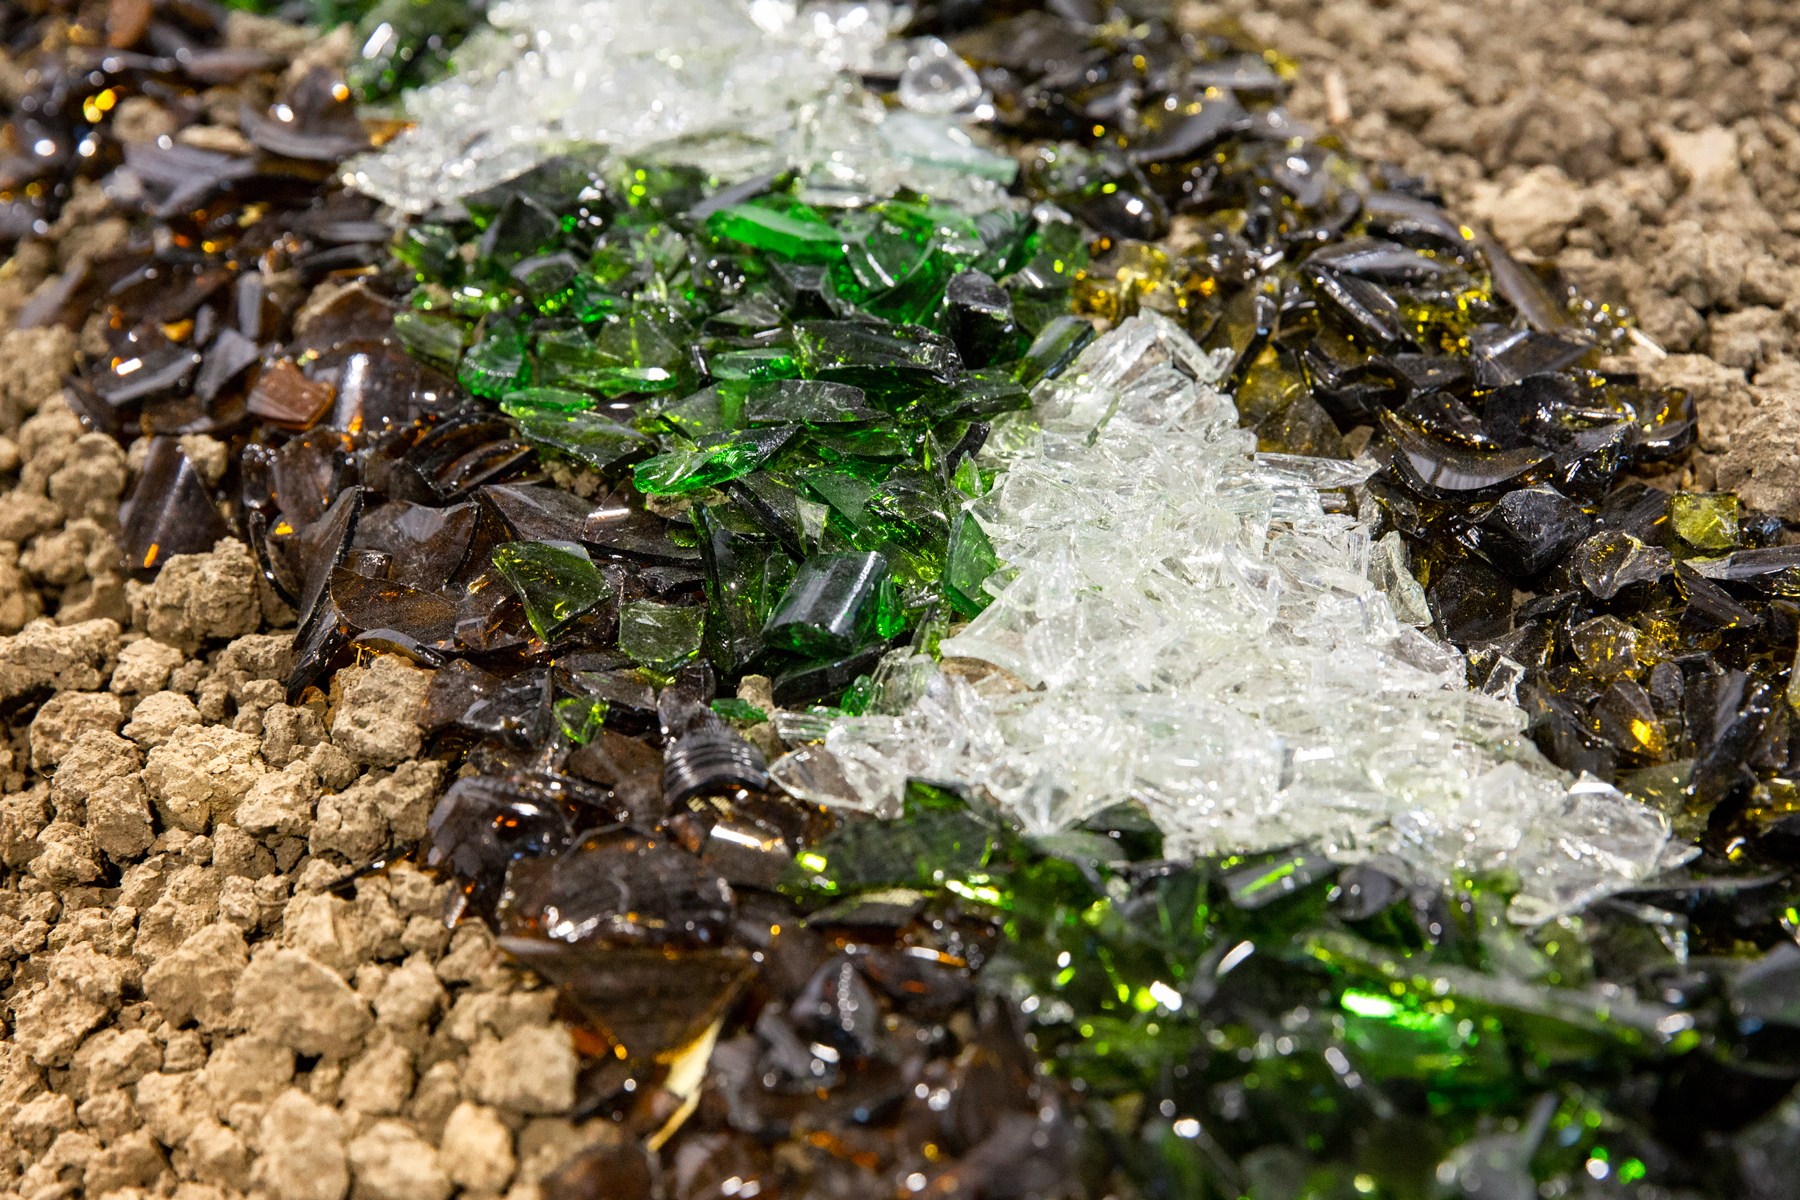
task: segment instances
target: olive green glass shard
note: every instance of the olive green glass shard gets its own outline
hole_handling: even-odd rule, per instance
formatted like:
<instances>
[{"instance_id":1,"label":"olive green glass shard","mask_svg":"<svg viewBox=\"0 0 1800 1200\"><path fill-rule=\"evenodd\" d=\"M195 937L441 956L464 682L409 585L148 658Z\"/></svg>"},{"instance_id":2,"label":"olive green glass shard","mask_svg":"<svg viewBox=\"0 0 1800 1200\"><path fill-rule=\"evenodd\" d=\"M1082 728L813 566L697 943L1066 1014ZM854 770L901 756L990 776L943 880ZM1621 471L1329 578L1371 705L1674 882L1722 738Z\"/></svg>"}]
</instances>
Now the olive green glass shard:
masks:
<instances>
[{"instance_id":1,"label":"olive green glass shard","mask_svg":"<svg viewBox=\"0 0 1800 1200\"><path fill-rule=\"evenodd\" d=\"M494 567L520 597L533 631L545 642L553 641L561 631L613 592L606 579L579 546L517 541L499 546L493 552Z\"/></svg>"},{"instance_id":2,"label":"olive green glass shard","mask_svg":"<svg viewBox=\"0 0 1800 1200\"><path fill-rule=\"evenodd\" d=\"M623 606L620 616L619 649L634 661L647 668L667 672L694 658L700 652L706 612L703 607L677 606L648 601L636 601Z\"/></svg>"}]
</instances>

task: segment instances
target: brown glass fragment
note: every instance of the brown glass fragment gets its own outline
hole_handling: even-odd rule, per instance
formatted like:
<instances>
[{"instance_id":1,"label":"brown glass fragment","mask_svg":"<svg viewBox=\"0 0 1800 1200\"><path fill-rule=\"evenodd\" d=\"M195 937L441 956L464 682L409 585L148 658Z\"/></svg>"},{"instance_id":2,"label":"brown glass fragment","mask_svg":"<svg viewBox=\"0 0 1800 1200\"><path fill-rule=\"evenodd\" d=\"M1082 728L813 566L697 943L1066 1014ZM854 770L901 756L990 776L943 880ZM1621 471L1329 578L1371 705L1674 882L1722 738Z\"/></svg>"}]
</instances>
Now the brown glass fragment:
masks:
<instances>
[{"instance_id":1,"label":"brown glass fragment","mask_svg":"<svg viewBox=\"0 0 1800 1200\"><path fill-rule=\"evenodd\" d=\"M630 1058L647 1059L688 1044L724 1013L756 972L748 953L740 949L701 950L672 954L660 949L562 943L526 938L503 937L498 941L502 948L561 989L596 1028L624 1047Z\"/></svg>"},{"instance_id":2,"label":"brown glass fragment","mask_svg":"<svg viewBox=\"0 0 1800 1200\"><path fill-rule=\"evenodd\" d=\"M283 428L301 431L311 428L329 410L336 395L335 388L329 383L307 379L292 359L284 359L261 373L249 394L247 408L249 412Z\"/></svg>"}]
</instances>

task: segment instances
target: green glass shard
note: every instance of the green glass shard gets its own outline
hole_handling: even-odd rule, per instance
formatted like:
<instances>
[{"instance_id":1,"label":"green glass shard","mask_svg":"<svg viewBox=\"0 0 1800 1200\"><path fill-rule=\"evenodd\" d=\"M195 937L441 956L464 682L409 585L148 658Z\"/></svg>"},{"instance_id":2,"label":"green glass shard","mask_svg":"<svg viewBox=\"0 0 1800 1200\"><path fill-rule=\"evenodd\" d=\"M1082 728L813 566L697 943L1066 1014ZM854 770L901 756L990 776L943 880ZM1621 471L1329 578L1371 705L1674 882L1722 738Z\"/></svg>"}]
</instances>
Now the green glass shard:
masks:
<instances>
[{"instance_id":1,"label":"green glass shard","mask_svg":"<svg viewBox=\"0 0 1800 1200\"><path fill-rule=\"evenodd\" d=\"M1096 335L1092 322L1078 316L1063 315L1046 325L1033 341L1014 370L1015 377L1020 384L1028 388L1040 380L1057 376Z\"/></svg>"},{"instance_id":2,"label":"green glass shard","mask_svg":"<svg viewBox=\"0 0 1800 1200\"><path fill-rule=\"evenodd\" d=\"M1678 536L1689 545L1701 550L1730 550L1742 544L1739 530L1740 502L1737 496L1726 493L1679 493L1670 497L1668 507L1670 525Z\"/></svg>"},{"instance_id":3,"label":"green glass shard","mask_svg":"<svg viewBox=\"0 0 1800 1200\"><path fill-rule=\"evenodd\" d=\"M697 506L693 513L706 573L707 592L713 615L709 623L709 655L722 672L736 672L764 649L763 629L776 603L793 578L796 564L758 525L747 519L732 505Z\"/></svg>"},{"instance_id":4,"label":"green glass shard","mask_svg":"<svg viewBox=\"0 0 1800 1200\"><path fill-rule=\"evenodd\" d=\"M515 542L499 545L492 554L495 568L520 597L534 632L545 642L552 641L561 630L606 598L613 591L605 576L595 567L582 548L567 543Z\"/></svg>"},{"instance_id":5,"label":"green glass shard","mask_svg":"<svg viewBox=\"0 0 1800 1200\"><path fill-rule=\"evenodd\" d=\"M515 416L520 415L519 410L558 412L564 413L588 411L594 407L593 397L585 393L560 388L539 386L520 388L507 393L501 408Z\"/></svg>"},{"instance_id":6,"label":"green glass shard","mask_svg":"<svg viewBox=\"0 0 1800 1200\"><path fill-rule=\"evenodd\" d=\"M837 895L905 885L936 889L947 881L988 880L983 871L996 844L991 829L967 810L925 810L904 820L860 822L842 827L799 855L785 886L797 891L819 895Z\"/></svg>"},{"instance_id":7,"label":"green glass shard","mask_svg":"<svg viewBox=\"0 0 1800 1200\"><path fill-rule=\"evenodd\" d=\"M908 457L916 446L917 436L887 428L859 429L818 430L810 439L812 445L822 451L829 458L855 458L896 462Z\"/></svg>"},{"instance_id":8,"label":"green glass shard","mask_svg":"<svg viewBox=\"0 0 1800 1200\"><path fill-rule=\"evenodd\" d=\"M710 233L803 263L823 264L836 261L844 257L845 249L838 231L810 208L796 203L779 209L754 202L726 207L708 217L706 227Z\"/></svg>"},{"instance_id":9,"label":"green glass shard","mask_svg":"<svg viewBox=\"0 0 1800 1200\"><path fill-rule=\"evenodd\" d=\"M450 290L450 313L473 320L502 311L513 297L507 289L466 281Z\"/></svg>"},{"instance_id":10,"label":"green glass shard","mask_svg":"<svg viewBox=\"0 0 1800 1200\"><path fill-rule=\"evenodd\" d=\"M447 316L414 310L403 310L395 315L393 328L396 338L410 351L433 364L454 369L460 358L466 337L465 329L461 323Z\"/></svg>"},{"instance_id":11,"label":"green glass shard","mask_svg":"<svg viewBox=\"0 0 1800 1200\"><path fill-rule=\"evenodd\" d=\"M870 424L888 419L887 414L865 403L865 394L859 389L848 385L816 380L784 380L751 388L745 396L745 417L751 425L799 424L809 429L835 428Z\"/></svg>"},{"instance_id":12,"label":"green glass shard","mask_svg":"<svg viewBox=\"0 0 1800 1200\"><path fill-rule=\"evenodd\" d=\"M748 389L742 381L726 381L677 400L655 405L651 415L639 419L638 423L646 429L673 430L691 439L743 429L745 425L746 393Z\"/></svg>"},{"instance_id":13,"label":"green glass shard","mask_svg":"<svg viewBox=\"0 0 1800 1200\"><path fill-rule=\"evenodd\" d=\"M560 451L602 470L642 457L656 448L653 439L596 413L547 410L516 402L509 396L501 408L518 421L521 435L528 442Z\"/></svg>"},{"instance_id":14,"label":"green glass shard","mask_svg":"<svg viewBox=\"0 0 1800 1200\"><path fill-rule=\"evenodd\" d=\"M727 380L772 380L793 378L801 372L792 347L771 346L746 349L729 350L708 356L707 368L715 378Z\"/></svg>"},{"instance_id":15,"label":"green glass shard","mask_svg":"<svg viewBox=\"0 0 1800 1200\"><path fill-rule=\"evenodd\" d=\"M970 513L958 513L952 528L943 579L944 594L958 611L971 618L983 611L994 598L981 587L985 580L1002 566L986 533Z\"/></svg>"},{"instance_id":16,"label":"green glass shard","mask_svg":"<svg viewBox=\"0 0 1800 1200\"><path fill-rule=\"evenodd\" d=\"M950 525L946 499L938 483L928 472L907 465L895 470L872 494L863 511L863 521L868 528L904 550L911 577L924 582L935 581L941 573Z\"/></svg>"},{"instance_id":17,"label":"green glass shard","mask_svg":"<svg viewBox=\"0 0 1800 1200\"><path fill-rule=\"evenodd\" d=\"M627 603L621 608L619 643L620 650L640 665L651 670L666 673L697 656L701 648L707 610L697 606L676 606L644 600Z\"/></svg>"},{"instance_id":18,"label":"green glass shard","mask_svg":"<svg viewBox=\"0 0 1800 1200\"><path fill-rule=\"evenodd\" d=\"M608 353L586 333L576 329L541 334L537 339L538 380L545 385L587 389L610 397L631 392L654 392L680 388L684 383L681 363L642 365L628 364Z\"/></svg>"},{"instance_id":19,"label":"green glass shard","mask_svg":"<svg viewBox=\"0 0 1800 1200\"><path fill-rule=\"evenodd\" d=\"M458 381L473 394L487 398L497 398L517 389L530 380L525 336L515 320L497 316L489 321L481 339L464 354L458 372Z\"/></svg>"},{"instance_id":20,"label":"green glass shard","mask_svg":"<svg viewBox=\"0 0 1800 1200\"><path fill-rule=\"evenodd\" d=\"M824 468L802 471L800 480L817 495L819 499L841 515L854 526L862 524L863 514L874 489L868 482L852 473Z\"/></svg>"},{"instance_id":21,"label":"green glass shard","mask_svg":"<svg viewBox=\"0 0 1800 1200\"><path fill-rule=\"evenodd\" d=\"M451 229L442 225L417 224L406 227L395 244L395 256L415 271L415 278L422 282L432 282L453 286L460 280L463 264L459 251L460 243Z\"/></svg>"},{"instance_id":22,"label":"green glass shard","mask_svg":"<svg viewBox=\"0 0 1800 1200\"><path fill-rule=\"evenodd\" d=\"M768 719L768 715L764 710L741 699L732 697L715 699L710 706L713 711L729 721L748 724L758 723Z\"/></svg>"},{"instance_id":23,"label":"green glass shard","mask_svg":"<svg viewBox=\"0 0 1800 1200\"><path fill-rule=\"evenodd\" d=\"M554 249L562 233L562 223L558 217L537 200L523 194L515 194L503 204L484 232L478 246L479 259L504 272L521 260Z\"/></svg>"},{"instance_id":24,"label":"green glass shard","mask_svg":"<svg viewBox=\"0 0 1800 1200\"><path fill-rule=\"evenodd\" d=\"M859 716L864 714L874 698L875 684L872 675L863 674L856 677L844 691L839 700L838 708L846 716Z\"/></svg>"},{"instance_id":25,"label":"green glass shard","mask_svg":"<svg viewBox=\"0 0 1800 1200\"><path fill-rule=\"evenodd\" d=\"M561 699L554 705L560 729L571 743L578 745L587 743L602 729L609 707L608 702L602 698L581 696Z\"/></svg>"},{"instance_id":26,"label":"green glass shard","mask_svg":"<svg viewBox=\"0 0 1800 1200\"><path fill-rule=\"evenodd\" d=\"M808 558L801 566L762 631L766 642L810 658L845 656L874 638L879 623L893 627L892 609L897 609L886 559L878 553L817 555ZM883 613L884 583L887 587L889 612Z\"/></svg>"},{"instance_id":27,"label":"green glass shard","mask_svg":"<svg viewBox=\"0 0 1800 1200\"><path fill-rule=\"evenodd\" d=\"M1063 221L1053 221L1045 224L1028 239L1024 251L1029 254L1028 261L1016 271L1013 281L1017 286L1035 289L1058 289L1072 286L1079 274L1088 266L1089 258L1085 242L1079 227Z\"/></svg>"},{"instance_id":28,"label":"green glass shard","mask_svg":"<svg viewBox=\"0 0 1800 1200\"><path fill-rule=\"evenodd\" d=\"M932 383L954 383L963 371L953 343L923 328L843 321L813 321L796 324L794 332L804 376L851 384L880 395L924 387Z\"/></svg>"},{"instance_id":29,"label":"green glass shard","mask_svg":"<svg viewBox=\"0 0 1800 1200\"><path fill-rule=\"evenodd\" d=\"M576 295L581 266L573 255L565 251L552 254L536 256L521 261L511 268L510 275L524 290L528 299L540 313L551 314L564 311Z\"/></svg>"},{"instance_id":30,"label":"green glass shard","mask_svg":"<svg viewBox=\"0 0 1800 1200\"><path fill-rule=\"evenodd\" d=\"M464 197L462 203L478 226L486 228L503 213L507 205L516 198L528 200L551 214L571 211L584 201L598 201L601 195L601 184L596 168L605 155L600 148L576 148L546 160L517 175Z\"/></svg>"},{"instance_id":31,"label":"green glass shard","mask_svg":"<svg viewBox=\"0 0 1800 1200\"><path fill-rule=\"evenodd\" d=\"M941 404L933 404L932 415L936 420L981 420L1007 412L1025 410L1031 406L1030 394L1025 386L1013 378L1011 368L1002 366L985 368L965 375Z\"/></svg>"},{"instance_id":32,"label":"green glass shard","mask_svg":"<svg viewBox=\"0 0 1800 1200\"><path fill-rule=\"evenodd\" d=\"M793 426L781 426L714 435L697 440L693 449L667 452L638 465L634 472L634 482L641 491L654 494L682 494L728 482L760 467L784 447L794 434Z\"/></svg>"}]
</instances>

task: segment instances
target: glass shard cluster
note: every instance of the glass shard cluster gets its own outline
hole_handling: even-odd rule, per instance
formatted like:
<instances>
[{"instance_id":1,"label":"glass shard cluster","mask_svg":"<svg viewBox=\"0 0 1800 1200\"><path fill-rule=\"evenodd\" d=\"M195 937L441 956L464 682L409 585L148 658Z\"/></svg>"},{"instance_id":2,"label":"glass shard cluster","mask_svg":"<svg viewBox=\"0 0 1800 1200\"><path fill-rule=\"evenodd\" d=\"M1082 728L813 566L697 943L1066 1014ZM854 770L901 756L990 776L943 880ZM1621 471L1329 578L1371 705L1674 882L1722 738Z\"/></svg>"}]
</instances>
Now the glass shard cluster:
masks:
<instances>
[{"instance_id":1,"label":"glass shard cluster","mask_svg":"<svg viewBox=\"0 0 1800 1200\"><path fill-rule=\"evenodd\" d=\"M571 142L605 146L613 155L674 163L704 162L719 179L735 180L792 168L805 178L811 198L854 205L889 195L904 183L976 210L999 205L1018 164L976 144L954 114L979 102L984 89L970 68L940 40L889 41L904 19L903 9L884 3L801 6L776 0L648 0L502 0L487 9L489 27L463 43L454 75L403 95L406 130L384 149L346 164L345 182L409 214L452 202L537 164ZM891 113L847 71L883 81L901 103Z\"/></svg>"},{"instance_id":2,"label":"glass shard cluster","mask_svg":"<svg viewBox=\"0 0 1800 1200\"><path fill-rule=\"evenodd\" d=\"M44 288L19 320L107 330L65 395L88 428L148 444L123 536L137 577L236 533L298 620L291 700L314 703L338 666L390 654L432 669L420 723L451 784L410 855L453 884L447 922L487 921L510 954L555 985L582 1059L576 1111L615 1128L543 1181L544 1196L1325 1196L1786 1195L1800 1127L1800 810L1794 768L1795 557L1781 524L1726 496L1665 491L1694 427L1694 406L1619 369L1632 321L1467 231L1416 181L1300 127L1280 104L1292 66L1228 27L1128 5L871 6L498 4L439 87L406 93L413 133L350 107L437 71L465 15L407 1L364 9L349 83L219 53L219 19L206 5L112 6L149 15L118 53L22 20L43 69L6 142L74 150L6 160L4 239L41 235L81 182L100 179L132 237ZM109 114L124 96L186 94L236 70L273 100L239 121L252 150L117 143ZM224 475L189 456L197 432L229 444ZM413 215L397 232L346 174Z\"/></svg>"}]
</instances>

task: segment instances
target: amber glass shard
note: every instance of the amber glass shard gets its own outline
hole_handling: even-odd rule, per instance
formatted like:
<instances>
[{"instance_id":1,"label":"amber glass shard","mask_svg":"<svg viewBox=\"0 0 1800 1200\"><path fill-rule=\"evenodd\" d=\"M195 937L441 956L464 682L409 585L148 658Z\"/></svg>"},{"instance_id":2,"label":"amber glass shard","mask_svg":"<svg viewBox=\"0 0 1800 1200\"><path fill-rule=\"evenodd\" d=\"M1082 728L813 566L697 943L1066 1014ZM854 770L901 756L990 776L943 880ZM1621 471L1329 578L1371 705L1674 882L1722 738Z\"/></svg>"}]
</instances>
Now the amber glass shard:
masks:
<instances>
[{"instance_id":1,"label":"amber glass shard","mask_svg":"<svg viewBox=\"0 0 1800 1200\"><path fill-rule=\"evenodd\" d=\"M1640 652L1644 647L1640 633L1614 616L1601 616L1582 623L1570 631L1570 642L1581 662L1596 676L1605 679L1636 671L1643 663Z\"/></svg>"},{"instance_id":2,"label":"amber glass shard","mask_svg":"<svg viewBox=\"0 0 1800 1200\"><path fill-rule=\"evenodd\" d=\"M139 479L128 504L130 510L123 515L125 550L133 570L153 570L175 555L206 552L229 531L201 474L173 436L152 438Z\"/></svg>"},{"instance_id":3,"label":"amber glass shard","mask_svg":"<svg viewBox=\"0 0 1800 1200\"><path fill-rule=\"evenodd\" d=\"M317 423L331 407L336 391L329 382L308 380L291 359L285 359L263 371L249 395L247 406L249 412L284 428L304 430Z\"/></svg>"},{"instance_id":4,"label":"amber glass shard","mask_svg":"<svg viewBox=\"0 0 1800 1200\"><path fill-rule=\"evenodd\" d=\"M625 1049L627 1057L644 1060L691 1042L721 1015L755 974L748 952L740 950L702 950L668 955L662 949L594 946L574 947L546 940L506 937L500 942L504 949L557 986L598 1027Z\"/></svg>"},{"instance_id":5,"label":"amber glass shard","mask_svg":"<svg viewBox=\"0 0 1800 1200\"><path fill-rule=\"evenodd\" d=\"M1392 437L1398 452L1393 462L1410 484L1425 495L1454 500L1508 483L1524 482L1552 456L1546 451L1531 448L1494 452L1471 451L1426 434L1392 413L1385 410L1380 416L1381 427Z\"/></svg>"},{"instance_id":6,"label":"amber glass shard","mask_svg":"<svg viewBox=\"0 0 1800 1200\"><path fill-rule=\"evenodd\" d=\"M537 936L568 943L596 943L623 946L697 947L725 941L734 912L732 890L723 878L705 869L694 856L659 839L633 833L591 834L554 857L535 858L512 869L500 927L509 936Z\"/></svg>"}]
</instances>

